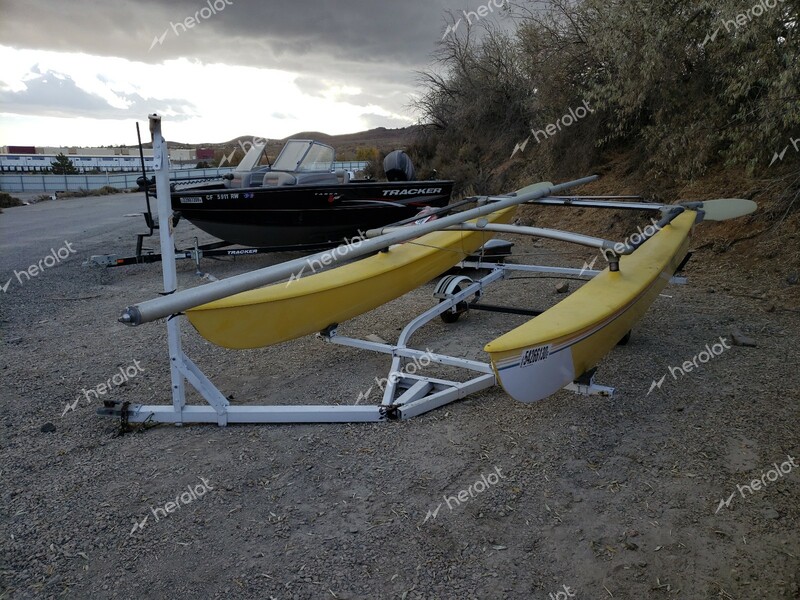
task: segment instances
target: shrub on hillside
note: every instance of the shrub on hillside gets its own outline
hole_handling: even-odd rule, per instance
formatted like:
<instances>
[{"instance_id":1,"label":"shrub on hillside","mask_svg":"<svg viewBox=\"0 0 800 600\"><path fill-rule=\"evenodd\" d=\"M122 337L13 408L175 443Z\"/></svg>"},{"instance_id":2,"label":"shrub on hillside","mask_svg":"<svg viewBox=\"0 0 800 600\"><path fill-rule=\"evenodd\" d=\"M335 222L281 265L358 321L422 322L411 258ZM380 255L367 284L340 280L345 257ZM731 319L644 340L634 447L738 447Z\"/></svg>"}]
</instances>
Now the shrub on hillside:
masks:
<instances>
[{"instance_id":1,"label":"shrub on hillside","mask_svg":"<svg viewBox=\"0 0 800 600\"><path fill-rule=\"evenodd\" d=\"M499 182L525 175L530 179L580 175L623 148L633 159L632 168L644 177L690 179L717 165L734 166L756 174L767 169L775 154L800 135L800 34L797 30L797 3L790 0L751 18L741 18L743 5L735 0L678 0L667 4L640 0L554 0L547 9L516 4L514 29L508 34L487 25L461 28L441 41L434 67L421 75L425 90L416 105L429 127L420 143L436 149L429 161L446 176L459 175L463 186L498 188ZM565 118L582 105L592 110L584 119ZM550 125L570 122L550 135L540 135Z\"/></svg>"}]
</instances>

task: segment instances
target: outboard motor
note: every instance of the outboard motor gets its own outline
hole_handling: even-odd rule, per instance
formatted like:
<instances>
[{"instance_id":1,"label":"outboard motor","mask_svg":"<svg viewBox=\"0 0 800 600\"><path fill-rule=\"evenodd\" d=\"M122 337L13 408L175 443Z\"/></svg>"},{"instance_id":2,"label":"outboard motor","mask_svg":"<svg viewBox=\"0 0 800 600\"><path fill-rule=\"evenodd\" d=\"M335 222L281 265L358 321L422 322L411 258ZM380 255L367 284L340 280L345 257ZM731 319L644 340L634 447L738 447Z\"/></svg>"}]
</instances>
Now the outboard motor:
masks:
<instances>
[{"instance_id":1,"label":"outboard motor","mask_svg":"<svg viewBox=\"0 0 800 600\"><path fill-rule=\"evenodd\" d=\"M409 157L404 151L396 150L387 155L383 162L384 171L388 181L412 181L416 179L414 166Z\"/></svg>"}]
</instances>

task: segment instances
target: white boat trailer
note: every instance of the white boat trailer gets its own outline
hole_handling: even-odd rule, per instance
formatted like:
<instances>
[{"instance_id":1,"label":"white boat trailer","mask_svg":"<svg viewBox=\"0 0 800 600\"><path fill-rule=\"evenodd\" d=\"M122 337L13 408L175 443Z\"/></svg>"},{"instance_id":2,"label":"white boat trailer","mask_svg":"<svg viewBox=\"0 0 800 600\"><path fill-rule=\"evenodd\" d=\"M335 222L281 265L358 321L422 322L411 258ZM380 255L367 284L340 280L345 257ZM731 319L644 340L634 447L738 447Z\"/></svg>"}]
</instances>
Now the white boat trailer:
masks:
<instances>
[{"instance_id":1,"label":"white boat trailer","mask_svg":"<svg viewBox=\"0 0 800 600\"><path fill-rule=\"evenodd\" d=\"M130 423L214 423L223 426L233 423L321 423L372 422L411 418L496 385L497 379L490 364L411 348L408 344L411 336L420 328L441 315L445 321L455 320L467 307L480 308L479 299L487 286L506 277L513 271L523 271L593 277L601 271L533 265L518 265L478 260L466 260L459 264L464 268L483 269L490 271L475 281L465 276L446 275L437 286L435 295L441 301L408 323L394 344L338 336L337 326L331 326L318 335L328 342L392 355L392 361L381 404L374 405L233 405L182 349L180 324L182 319L173 294L177 291L176 261L172 227L161 227L159 231L162 254L164 297L127 309L119 321L128 324L139 317L144 322L167 316L166 322L171 376L172 404L149 405L107 400L97 414L120 417L124 428ZM158 215L161 223L170 223L170 200L167 146L162 134L160 116L150 115L156 176ZM404 362L408 359L419 360L426 357L434 363L463 369L477 375L463 382L440 379L409 372ZM593 383L593 371L565 388L581 394L612 396L614 389ZM611 242L574 234L577 242L604 250L610 247ZM186 405L186 382L204 398L206 405ZM423 225L383 235L386 239L414 239L413 229L433 228ZM266 269L272 282L282 273L285 278L290 262ZM586 178L546 189L551 193L586 183L595 178ZM185 291L208 295L209 288L232 281L225 280ZM534 193L534 198L543 198L547 201L572 203L555 196ZM640 204L646 210L664 210L664 206ZM565 239L565 232L553 232L554 239ZM536 229L536 235L548 236L548 230ZM150 303L159 303L158 310L144 306ZM200 304L195 295L193 304L184 301L184 306ZM683 278L673 277L673 283L684 283ZM261 283L249 284L251 289L267 281L262 277ZM508 197L499 197L502 203L509 203ZM476 302L466 304L469 297L475 297Z\"/></svg>"},{"instance_id":2,"label":"white boat trailer","mask_svg":"<svg viewBox=\"0 0 800 600\"><path fill-rule=\"evenodd\" d=\"M107 401L98 414L121 417L124 423L216 423L222 426L232 423L323 423L372 422L412 418L496 385L496 377L490 364L413 348L408 345L412 335L424 325L446 313L457 315L466 311L462 307L470 297L480 298L487 286L505 278L513 271L522 269L537 272L579 274L579 269L465 261L460 266L479 269L490 268L490 272L476 280L463 276L445 275L437 285L435 296L441 299L439 303L410 321L401 332L395 345L338 335L338 328L333 325L317 335L326 342L391 355L392 359L381 402L377 405L358 404L362 398L369 395L374 385L352 405L232 405L226 398L183 351L180 342L180 316L168 319L167 323L172 379L172 405L140 405ZM436 378L420 374L415 365L427 366L424 361L463 369L476 375L463 382ZM613 396L614 388L594 384L592 373L588 378L571 383L565 388L584 395ZM206 401L208 405L187 405L185 399L185 382L191 384ZM582 275L592 277L600 271L585 271ZM405 360L412 360L413 373ZM172 270L165 261L164 272Z\"/></svg>"},{"instance_id":3,"label":"white boat trailer","mask_svg":"<svg viewBox=\"0 0 800 600\"><path fill-rule=\"evenodd\" d=\"M487 286L506 277L517 265L465 261L460 265L467 268L492 268L489 273L476 281L464 276L447 275L439 281L433 296L440 298L439 304L424 312L408 323L399 336L396 345L338 336L335 327L320 333L323 339L331 343L384 353L392 355L392 361L381 404L378 408L381 419L409 419L498 384L491 364L409 348L408 343L412 335L419 329L436 318L448 314L459 315L469 309L461 308L472 295L478 301ZM414 365L426 357L430 362L459 368L480 374L464 382L438 379L414 373L409 373L402 359L415 359ZM586 395L596 395L613 396L614 388L597 385L590 378L583 382L572 382L565 388ZM545 267L549 270L557 267Z\"/></svg>"}]
</instances>

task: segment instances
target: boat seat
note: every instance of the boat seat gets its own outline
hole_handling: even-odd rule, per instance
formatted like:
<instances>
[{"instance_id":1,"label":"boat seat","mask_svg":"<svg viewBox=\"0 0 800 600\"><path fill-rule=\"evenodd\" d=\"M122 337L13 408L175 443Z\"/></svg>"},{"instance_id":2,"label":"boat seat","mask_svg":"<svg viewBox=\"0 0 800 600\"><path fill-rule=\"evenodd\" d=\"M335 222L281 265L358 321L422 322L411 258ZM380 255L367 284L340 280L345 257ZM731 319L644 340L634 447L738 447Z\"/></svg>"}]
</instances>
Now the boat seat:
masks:
<instances>
[{"instance_id":1,"label":"boat seat","mask_svg":"<svg viewBox=\"0 0 800 600\"><path fill-rule=\"evenodd\" d=\"M297 184L297 179L292 173L277 171L266 172L261 183L263 187L273 187L293 185Z\"/></svg>"},{"instance_id":2,"label":"boat seat","mask_svg":"<svg viewBox=\"0 0 800 600\"><path fill-rule=\"evenodd\" d=\"M263 177L264 169L257 171L234 172L234 179L240 179L242 184L238 187L259 187L263 185Z\"/></svg>"},{"instance_id":3,"label":"boat seat","mask_svg":"<svg viewBox=\"0 0 800 600\"><path fill-rule=\"evenodd\" d=\"M273 171L266 173L263 179L263 187L269 187L299 185L324 185L337 184L339 181L336 174L332 172L293 173L278 171Z\"/></svg>"},{"instance_id":4,"label":"boat seat","mask_svg":"<svg viewBox=\"0 0 800 600\"><path fill-rule=\"evenodd\" d=\"M338 183L341 184L346 184L350 182L350 171L342 169L335 171L337 177Z\"/></svg>"},{"instance_id":5,"label":"boat seat","mask_svg":"<svg viewBox=\"0 0 800 600\"><path fill-rule=\"evenodd\" d=\"M314 172L310 173L296 173L297 183L299 185L334 185L338 183L338 178L334 172Z\"/></svg>"}]
</instances>

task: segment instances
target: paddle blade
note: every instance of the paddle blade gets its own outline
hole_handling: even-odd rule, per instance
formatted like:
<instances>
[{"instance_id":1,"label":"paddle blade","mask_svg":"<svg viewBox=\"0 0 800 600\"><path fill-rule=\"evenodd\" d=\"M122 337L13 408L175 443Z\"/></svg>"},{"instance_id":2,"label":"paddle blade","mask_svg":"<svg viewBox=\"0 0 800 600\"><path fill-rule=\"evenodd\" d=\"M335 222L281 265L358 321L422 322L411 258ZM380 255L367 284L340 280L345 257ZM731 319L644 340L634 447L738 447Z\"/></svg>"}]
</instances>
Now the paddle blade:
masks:
<instances>
[{"instance_id":1,"label":"paddle blade","mask_svg":"<svg viewBox=\"0 0 800 600\"><path fill-rule=\"evenodd\" d=\"M535 192L542 190L546 190L554 186L552 182L539 182L527 186L518 190L513 193L518 196L524 194Z\"/></svg>"},{"instance_id":2,"label":"paddle blade","mask_svg":"<svg viewBox=\"0 0 800 600\"><path fill-rule=\"evenodd\" d=\"M753 213L757 208L756 202L745 199L714 199L703 201L700 208L705 212L704 221L722 221L741 217Z\"/></svg>"}]
</instances>

